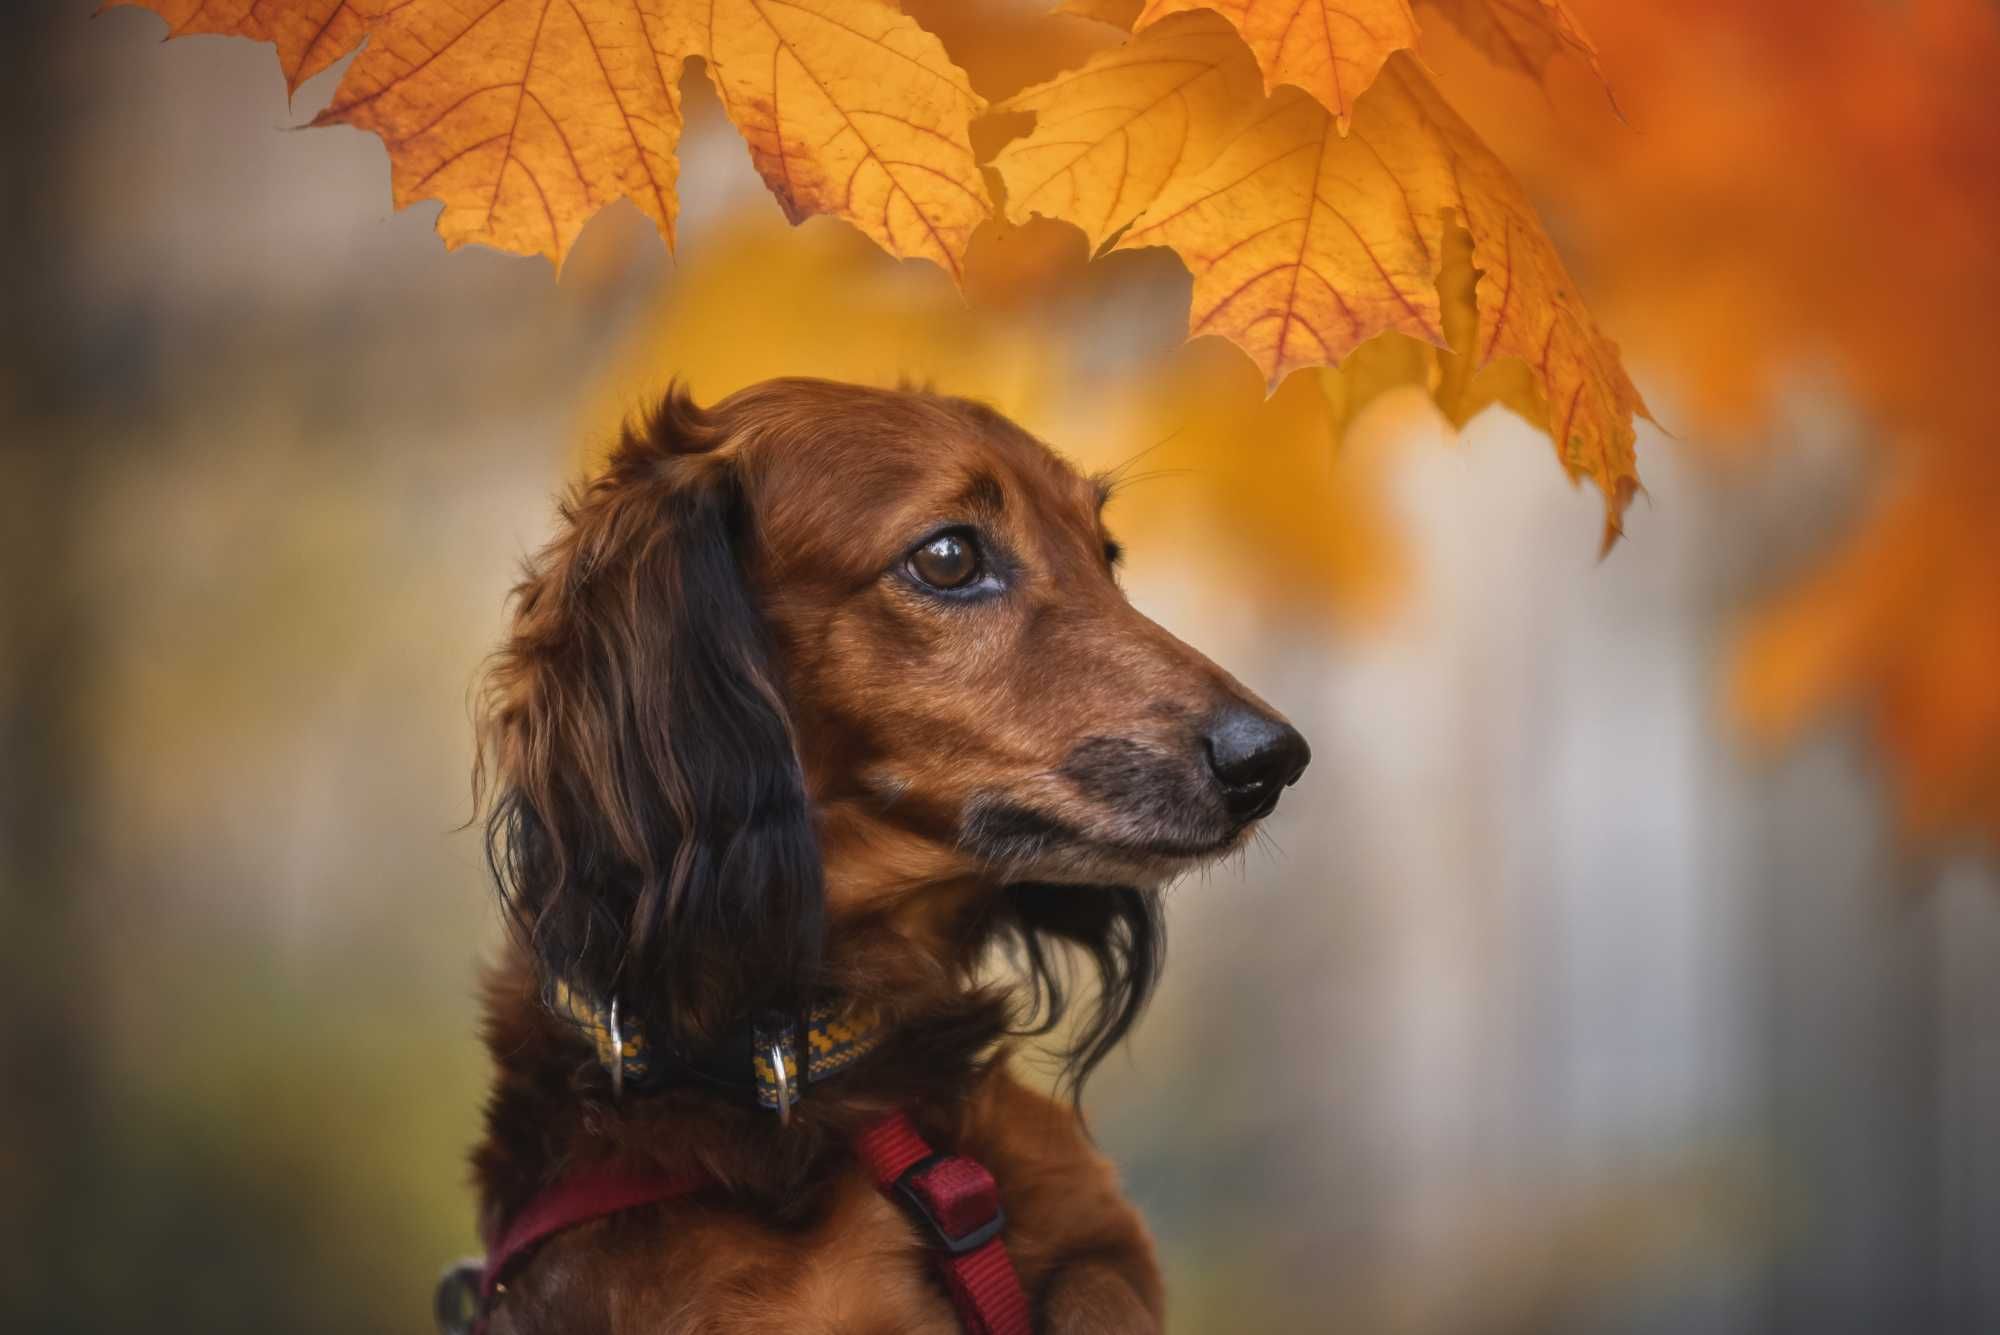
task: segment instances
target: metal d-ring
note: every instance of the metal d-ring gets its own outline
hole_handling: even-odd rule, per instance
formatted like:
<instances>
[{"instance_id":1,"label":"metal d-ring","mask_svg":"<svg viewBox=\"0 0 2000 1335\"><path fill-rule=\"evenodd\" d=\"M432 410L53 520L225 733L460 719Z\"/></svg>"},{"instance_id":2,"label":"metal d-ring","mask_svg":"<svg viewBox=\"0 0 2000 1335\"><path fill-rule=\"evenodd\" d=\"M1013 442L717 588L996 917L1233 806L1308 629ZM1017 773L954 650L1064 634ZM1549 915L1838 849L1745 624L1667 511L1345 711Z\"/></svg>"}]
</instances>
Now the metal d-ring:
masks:
<instances>
[{"instance_id":1,"label":"metal d-ring","mask_svg":"<svg viewBox=\"0 0 2000 1335\"><path fill-rule=\"evenodd\" d=\"M611 1067L614 1101L622 1099L625 1062L617 999L614 994L610 1002L608 1024L613 1050Z\"/></svg>"},{"instance_id":2,"label":"metal d-ring","mask_svg":"<svg viewBox=\"0 0 2000 1335\"><path fill-rule=\"evenodd\" d=\"M482 1310L481 1284L484 1268L483 1258L466 1258L448 1267L440 1279L434 1294L434 1318L440 1335L467 1335L478 1324Z\"/></svg>"},{"instance_id":3,"label":"metal d-ring","mask_svg":"<svg viewBox=\"0 0 2000 1335\"><path fill-rule=\"evenodd\" d=\"M788 1125L793 1100L782 1048L782 1039L772 1041L770 1051L777 1087L777 1109L782 1125Z\"/></svg>"}]
</instances>

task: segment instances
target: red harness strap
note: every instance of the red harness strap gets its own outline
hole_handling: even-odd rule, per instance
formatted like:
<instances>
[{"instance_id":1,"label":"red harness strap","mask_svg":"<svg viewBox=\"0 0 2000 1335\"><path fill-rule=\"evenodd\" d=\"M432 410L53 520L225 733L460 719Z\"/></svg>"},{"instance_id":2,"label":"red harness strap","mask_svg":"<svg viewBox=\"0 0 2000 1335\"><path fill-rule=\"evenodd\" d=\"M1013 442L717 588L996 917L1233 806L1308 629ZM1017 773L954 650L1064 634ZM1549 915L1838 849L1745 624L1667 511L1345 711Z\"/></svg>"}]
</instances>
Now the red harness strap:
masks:
<instances>
[{"instance_id":1,"label":"red harness strap","mask_svg":"<svg viewBox=\"0 0 2000 1335\"><path fill-rule=\"evenodd\" d=\"M905 1114L893 1111L860 1131L854 1145L882 1191L905 1206L930 1229L932 1250L967 1335L1030 1335L1028 1303L1001 1236L1005 1223L994 1178L974 1160L934 1152Z\"/></svg>"},{"instance_id":2,"label":"red harness strap","mask_svg":"<svg viewBox=\"0 0 2000 1335\"><path fill-rule=\"evenodd\" d=\"M855 1149L884 1194L899 1202L928 1229L930 1246L967 1335L1031 1335L1027 1301L1000 1234L1005 1222L993 1176L974 1160L934 1152L903 1112L893 1112L868 1125L854 1138ZM510 1270L541 1242L569 1228L638 1207L672 1200L712 1185L712 1179L698 1172L671 1174L602 1167L564 1179L532 1200L492 1241L478 1281L471 1335L482 1335L495 1298Z\"/></svg>"},{"instance_id":3,"label":"red harness strap","mask_svg":"<svg viewBox=\"0 0 2000 1335\"><path fill-rule=\"evenodd\" d=\"M491 1242L484 1267L479 1274L476 1312L471 1335L484 1335L486 1315L511 1268L542 1241L571 1227L632 1209L685 1196L711 1184L711 1179L698 1172L671 1174L604 1166L563 1179L539 1195Z\"/></svg>"}]
</instances>

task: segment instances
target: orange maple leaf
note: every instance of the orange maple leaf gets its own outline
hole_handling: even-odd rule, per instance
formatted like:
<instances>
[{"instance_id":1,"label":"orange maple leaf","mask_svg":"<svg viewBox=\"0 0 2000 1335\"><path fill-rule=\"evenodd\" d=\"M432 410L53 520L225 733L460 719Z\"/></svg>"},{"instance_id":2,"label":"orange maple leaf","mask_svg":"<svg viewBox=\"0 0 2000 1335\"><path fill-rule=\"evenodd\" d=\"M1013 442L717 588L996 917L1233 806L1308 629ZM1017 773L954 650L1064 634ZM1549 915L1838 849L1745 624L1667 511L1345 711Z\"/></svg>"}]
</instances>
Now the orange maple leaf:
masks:
<instances>
[{"instance_id":1,"label":"orange maple leaf","mask_svg":"<svg viewBox=\"0 0 2000 1335\"><path fill-rule=\"evenodd\" d=\"M1306 90L1334 115L1339 132L1346 133L1356 103L1395 52L1416 47L1419 28L1411 0L1142 0L1070 0L1061 11L1142 30L1172 14L1210 9L1227 17L1251 49L1263 71L1267 93L1287 84ZM1494 61L1540 78L1557 52L1569 49L1599 71L1596 50L1563 0L1417 0L1439 12Z\"/></svg>"},{"instance_id":2,"label":"orange maple leaf","mask_svg":"<svg viewBox=\"0 0 2000 1335\"><path fill-rule=\"evenodd\" d=\"M1196 277L1189 334L1221 334L1248 351L1273 388L1294 369L1337 364L1368 339L1391 330L1448 352L1454 346L1449 319L1466 321L1447 405L1456 417L1493 399L1506 402L1547 430L1571 478L1590 477L1606 498L1608 544L1637 485L1633 417L1646 412L1610 341L1598 331L1517 183L1436 92L1408 56L1397 56L1358 105L1350 133L1342 137L1324 107L1295 89L1281 89L1231 136L1213 161L1178 172L1118 242L1118 248L1169 245ZM1454 313L1442 296L1450 227L1464 228L1471 246Z\"/></svg>"},{"instance_id":3,"label":"orange maple leaf","mask_svg":"<svg viewBox=\"0 0 2000 1335\"><path fill-rule=\"evenodd\" d=\"M1267 92L1286 84L1304 89L1333 114L1343 134L1352 118L1356 102L1394 52L1417 45L1418 26L1409 0L1149 0L1133 26L1138 32L1172 14L1205 8L1223 14L1237 29L1263 69Z\"/></svg>"},{"instance_id":4,"label":"orange maple leaf","mask_svg":"<svg viewBox=\"0 0 2000 1335\"><path fill-rule=\"evenodd\" d=\"M758 168L794 223L818 212L843 216L894 255L931 259L960 280L971 232L990 212L985 185L969 141L969 122L986 106L936 38L891 6L872 0L711 0L707 57L725 106L748 142Z\"/></svg>"},{"instance_id":5,"label":"orange maple leaf","mask_svg":"<svg viewBox=\"0 0 2000 1335\"><path fill-rule=\"evenodd\" d=\"M469 11L445 0L111 0L156 9L179 33L224 32L275 41L292 85L369 39L316 124L350 124L376 132L389 148L397 207L428 197L443 201L438 230L450 247L473 242L561 261L589 217L613 200L631 198L673 245L681 113L678 79L688 58L703 57L726 108L749 142L754 162L793 222L821 212L843 217L895 255L933 260L958 279L972 230L991 212L969 138L969 123L984 105L935 38L895 9L871 0L490 0Z\"/></svg>"}]
</instances>

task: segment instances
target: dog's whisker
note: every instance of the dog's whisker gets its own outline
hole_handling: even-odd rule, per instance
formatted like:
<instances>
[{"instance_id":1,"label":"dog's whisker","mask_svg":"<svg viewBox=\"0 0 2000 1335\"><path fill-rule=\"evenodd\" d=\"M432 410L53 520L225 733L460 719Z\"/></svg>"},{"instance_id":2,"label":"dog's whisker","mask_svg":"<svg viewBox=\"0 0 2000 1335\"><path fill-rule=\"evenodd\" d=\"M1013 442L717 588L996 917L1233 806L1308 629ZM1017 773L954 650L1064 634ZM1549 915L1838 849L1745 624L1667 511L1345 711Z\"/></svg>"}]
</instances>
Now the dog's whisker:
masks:
<instances>
[{"instance_id":1,"label":"dog's whisker","mask_svg":"<svg viewBox=\"0 0 2000 1335\"><path fill-rule=\"evenodd\" d=\"M1175 440L1184 433L1186 427L1176 427L1099 475L1099 480L1106 483L1114 490L1123 483L1125 473L1135 464Z\"/></svg>"},{"instance_id":2,"label":"dog's whisker","mask_svg":"<svg viewBox=\"0 0 2000 1335\"><path fill-rule=\"evenodd\" d=\"M1120 493L1134 486L1157 480L1194 476L1198 475L1198 470L1184 467L1155 469L1119 479L1117 486Z\"/></svg>"}]
</instances>

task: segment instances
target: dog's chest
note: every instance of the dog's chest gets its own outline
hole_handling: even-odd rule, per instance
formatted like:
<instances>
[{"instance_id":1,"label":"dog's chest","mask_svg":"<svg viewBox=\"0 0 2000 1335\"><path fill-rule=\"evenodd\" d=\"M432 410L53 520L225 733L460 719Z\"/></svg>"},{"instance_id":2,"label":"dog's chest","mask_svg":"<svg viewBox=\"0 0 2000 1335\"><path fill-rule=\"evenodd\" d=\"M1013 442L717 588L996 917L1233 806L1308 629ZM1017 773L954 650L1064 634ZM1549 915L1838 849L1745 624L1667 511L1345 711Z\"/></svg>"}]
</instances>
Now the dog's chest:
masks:
<instances>
[{"instance_id":1,"label":"dog's chest","mask_svg":"<svg viewBox=\"0 0 2000 1335\"><path fill-rule=\"evenodd\" d=\"M869 1183L857 1177L838 1186L829 1209L814 1225L794 1233L778 1233L726 1212L671 1207L646 1220L582 1229L562 1240L564 1258L545 1272L541 1292L514 1306L521 1319L505 1335L539 1335L599 1329L606 1335L786 1335L801 1331L868 1335L953 1335L961 1329L946 1297L931 1278L931 1261L906 1218ZM603 1314L603 1326L573 1323L578 1308L593 1308ZM533 1321L535 1311L566 1312L567 1322L544 1326Z\"/></svg>"}]
</instances>

